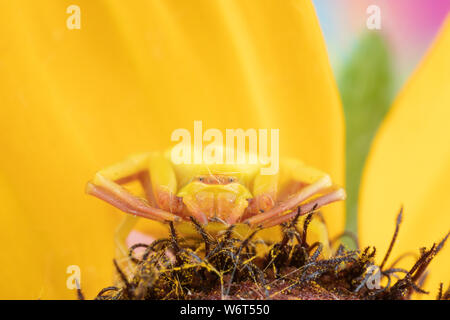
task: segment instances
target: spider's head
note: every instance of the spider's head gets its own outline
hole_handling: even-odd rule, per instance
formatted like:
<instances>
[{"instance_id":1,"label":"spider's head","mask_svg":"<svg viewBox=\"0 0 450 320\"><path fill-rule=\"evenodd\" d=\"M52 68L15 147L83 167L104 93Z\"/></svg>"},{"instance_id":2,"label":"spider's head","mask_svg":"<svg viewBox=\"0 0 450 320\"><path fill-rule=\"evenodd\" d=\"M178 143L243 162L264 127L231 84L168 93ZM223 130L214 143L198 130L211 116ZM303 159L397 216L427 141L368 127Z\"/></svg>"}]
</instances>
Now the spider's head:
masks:
<instances>
[{"instance_id":1,"label":"spider's head","mask_svg":"<svg viewBox=\"0 0 450 320\"><path fill-rule=\"evenodd\" d=\"M239 221L248 205L248 199L253 198L250 192L235 176L220 174L210 174L206 175L198 175L190 182L180 189L177 196L181 197L187 209L192 216L204 223L211 221L220 221L228 224L232 224Z\"/></svg>"}]
</instances>

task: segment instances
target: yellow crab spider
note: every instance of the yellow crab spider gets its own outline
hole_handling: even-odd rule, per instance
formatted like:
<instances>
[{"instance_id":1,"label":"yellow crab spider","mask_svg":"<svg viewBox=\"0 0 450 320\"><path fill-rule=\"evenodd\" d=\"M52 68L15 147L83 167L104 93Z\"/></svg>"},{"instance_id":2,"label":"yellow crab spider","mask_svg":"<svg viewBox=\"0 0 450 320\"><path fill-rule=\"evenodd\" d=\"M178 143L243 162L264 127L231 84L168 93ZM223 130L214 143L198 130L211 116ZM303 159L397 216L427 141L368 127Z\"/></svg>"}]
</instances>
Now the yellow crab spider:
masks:
<instances>
[{"instance_id":1,"label":"yellow crab spider","mask_svg":"<svg viewBox=\"0 0 450 320\"><path fill-rule=\"evenodd\" d=\"M333 184L329 175L315 168L310 167L295 159L280 159L279 173L272 175L263 175L260 171L262 164L176 164L171 160L170 151L166 152L151 152L132 156L124 161L111 166L96 173L94 179L87 184L87 193L95 196L131 215L122 223L116 234L116 242L122 252L126 252L125 240L136 223L135 216L142 217L166 223L171 221L183 229L192 217L205 226L206 230L223 229L232 224L236 224L250 228L260 227L267 228L278 225L293 218L299 213L303 215L330 203L346 199L345 190ZM145 193L145 199L130 192L122 185L135 180L139 181Z\"/></svg>"}]
</instances>

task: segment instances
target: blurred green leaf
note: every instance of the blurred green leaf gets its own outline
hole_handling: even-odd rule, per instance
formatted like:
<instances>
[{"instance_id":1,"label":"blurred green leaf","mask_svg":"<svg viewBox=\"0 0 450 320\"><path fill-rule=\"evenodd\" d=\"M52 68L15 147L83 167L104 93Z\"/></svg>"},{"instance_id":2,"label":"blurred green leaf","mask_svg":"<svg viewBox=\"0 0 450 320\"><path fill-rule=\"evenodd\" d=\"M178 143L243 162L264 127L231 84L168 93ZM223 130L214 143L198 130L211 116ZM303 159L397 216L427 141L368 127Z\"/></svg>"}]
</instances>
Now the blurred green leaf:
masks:
<instances>
[{"instance_id":1,"label":"blurred green leaf","mask_svg":"<svg viewBox=\"0 0 450 320\"><path fill-rule=\"evenodd\" d=\"M391 57L386 42L381 33L377 32L366 32L361 36L338 77L338 82L344 108L346 123L346 158L347 162L346 185L348 195L347 206L347 217L346 228L354 233L357 229L357 202L361 176L365 161L374 135L380 123L383 119L391 104L394 81L392 76Z\"/></svg>"}]
</instances>

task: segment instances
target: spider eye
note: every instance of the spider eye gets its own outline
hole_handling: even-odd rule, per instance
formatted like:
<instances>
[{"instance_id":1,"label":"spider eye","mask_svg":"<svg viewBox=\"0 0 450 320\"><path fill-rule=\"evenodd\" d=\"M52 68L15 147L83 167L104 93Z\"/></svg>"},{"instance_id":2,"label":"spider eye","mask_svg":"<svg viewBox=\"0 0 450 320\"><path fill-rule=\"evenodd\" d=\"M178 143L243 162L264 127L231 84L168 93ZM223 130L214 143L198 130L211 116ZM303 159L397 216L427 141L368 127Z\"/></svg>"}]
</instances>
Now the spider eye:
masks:
<instances>
[{"instance_id":1,"label":"spider eye","mask_svg":"<svg viewBox=\"0 0 450 320\"><path fill-rule=\"evenodd\" d=\"M200 176L199 181L203 182L205 180L203 179L205 178L201 177Z\"/></svg>"},{"instance_id":2,"label":"spider eye","mask_svg":"<svg viewBox=\"0 0 450 320\"><path fill-rule=\"evenodd\" d=\"M229 178L229 181L230 183L235 181L234 180L233 178Z\"/></svg>"}]
</instances>

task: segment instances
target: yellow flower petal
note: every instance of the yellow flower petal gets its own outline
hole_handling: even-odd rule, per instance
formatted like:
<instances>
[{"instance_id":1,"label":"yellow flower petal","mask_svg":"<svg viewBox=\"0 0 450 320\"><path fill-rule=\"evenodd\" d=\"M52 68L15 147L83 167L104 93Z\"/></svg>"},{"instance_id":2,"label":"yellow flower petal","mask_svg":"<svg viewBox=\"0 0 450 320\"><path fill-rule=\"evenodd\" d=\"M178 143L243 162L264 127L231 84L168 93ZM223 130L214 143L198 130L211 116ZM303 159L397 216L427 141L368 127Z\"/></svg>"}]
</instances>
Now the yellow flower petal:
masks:
<instances>
[{"instance_id":1,"label":"yellow flower petal","mask_svg":"<svg viewBox=\"0 0 450 320\"><path fill-rule=\"evenodd\" d=\"M0 160L0 197L3 207L0 217L0 237L2 245L0 268L2 275L1 298L74 298L75 292L66 288L66 268L70 265L80 265L82 288L90 298L111 280L113 250L112 235L122 213L99 201L84 195L84 186L96 170L118 161L132 153L165 148L169 145L171 132L179 127L193 130L193 120L202 120L205 128L280 128L280 153L301 158L308 163L330 173L336 182L343 184L343 121L339 102L314 9L309 1L264 2L260 1L182 1L76 1L81 10L81 30L66 29L67 9L69 1L2 1L0 8L0 66L1 70L0 115L2 156ZM333 234L343 227L342 205L334 205L327 215Z\"/></svg>"},{"instance_id":2,"label":"yellow flower petal","mask_svg":"<svg viewBox=\"0 0 450 320\"><path fill-rule=\"evenodd\" d=\"M380 260L386 251L394 230L395 217L401 206L404 205L404 217L399 236L390 260L407 251L413 251L441 240L450 231L450 199L448 195L450 188L450 127L448 122L450 117L450 18L447 18L446 23L428 55L402 91L379 131L374 142L365 170L360 197L359 232L363 245L376 245ZM450 252L450 242L444 248L430 265L431 273L427 282L426 288L435 292L441 280L446 286L449 280ZM400 265L404 267L411 267L412 259L405 259Z\"/></svg>"}]
</instances>

